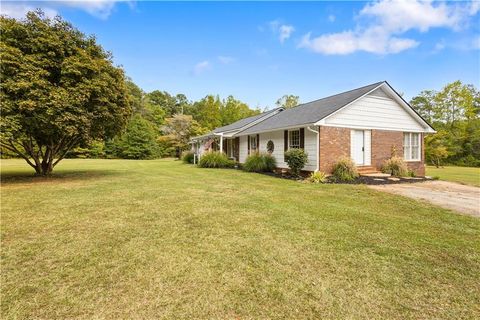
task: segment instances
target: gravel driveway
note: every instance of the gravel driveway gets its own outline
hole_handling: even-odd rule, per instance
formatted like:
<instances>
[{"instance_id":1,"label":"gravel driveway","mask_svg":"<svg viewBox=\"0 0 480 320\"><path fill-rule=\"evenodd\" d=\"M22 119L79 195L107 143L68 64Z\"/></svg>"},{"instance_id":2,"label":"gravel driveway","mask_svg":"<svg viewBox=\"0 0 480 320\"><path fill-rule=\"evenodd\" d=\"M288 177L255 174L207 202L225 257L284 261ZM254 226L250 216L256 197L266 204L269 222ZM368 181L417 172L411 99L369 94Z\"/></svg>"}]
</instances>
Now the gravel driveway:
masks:
<instances>
[{"instance_id":1,"label":"gravel driveway","mask_svg":"<svg viewBox=\"0 0 480 320\"><path fill-rule=\"evenodd\" d=\"M446 181L429 181L413 184L402 184L376 185L368 186L374 189L392 193L427 201L439 206L473 216L480 217L480 188L472 186L468 186Z\"/></svg>"}]
</instances>

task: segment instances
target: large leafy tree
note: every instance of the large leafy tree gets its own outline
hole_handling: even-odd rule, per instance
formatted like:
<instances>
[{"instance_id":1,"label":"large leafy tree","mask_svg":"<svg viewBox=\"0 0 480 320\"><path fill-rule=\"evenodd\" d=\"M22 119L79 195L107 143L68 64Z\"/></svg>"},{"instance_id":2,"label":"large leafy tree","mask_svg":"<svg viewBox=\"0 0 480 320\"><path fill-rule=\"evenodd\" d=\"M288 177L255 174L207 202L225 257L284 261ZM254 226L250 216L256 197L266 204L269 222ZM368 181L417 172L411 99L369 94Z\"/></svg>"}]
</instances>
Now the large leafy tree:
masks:
<instances>
[{"instance_id":1,"label":"large leafy tree","mask_svg":"<svg viewBox=\"0 0 480 320\"><path fill-rule=\"evenodd\" d=\"M207 132L206 130L199 125L190 115L183 115L177 114L170 118L165 119L165 123L162 129L164 135L159 138L159 142L162 144L166 144L170 147L176 149L176 155L179 156L181 151L187 149L189 140L192 136L199 135Z\"/></svg>"},{"instance_id":2,"label":"large leafy tree","mask_svg":"<svg viewBox=\"0 0 480 320\"><path fill-rule=\"evenodd\" d=\"M221 115L222 126L228 125L241 119L255 115L259 113L259 110L254 110L250 109L248 105L236 99L232 96L228 96L223 102L220 113Z\"/></svg>"},{"instance_id":3,"label":"large leafy tree","mask_svg":"<svg viewBox=\"0 0 480 320\"><path fill-rule=\"evenodd\" d=\"M131 112L129 96L127 92L123 70L113 65L111 55L98 45L94 37L87 37L61 18L47 19L41 11L27 13L26 19L19 21L5 17L0 17L1 39L0 43L1 77L0 98L1 102L1 146L23 158L39 174L50 174L55 166L61 161L70 149L92 139L104 139L115 135L123 129Z\"/></svg>"},{"instance_id":4,"label":"large leafy tree","mask_svg":"<svg viewBox=\"0 0 480 320\"><path fill-rule=\"evenodd\" d=\"M276 106L279 107L283 107L287 109L290 108L292 108L298 105L299 103L299 96L291 95L284 95L276 101Z\"/></svg>"},{"instance_id":5,"label":"large leafy tree","mask_svg":"<svg viewBox=\"0 0 480 320\"><path fill-rule=\"evenodd\" d=\"M114 140L115 155L122 158L129 159L150 159L158 156L157 133L155 128L152 123L137 114L128 123L125 133L121 136Z\"/></svg>"}]
</instances>

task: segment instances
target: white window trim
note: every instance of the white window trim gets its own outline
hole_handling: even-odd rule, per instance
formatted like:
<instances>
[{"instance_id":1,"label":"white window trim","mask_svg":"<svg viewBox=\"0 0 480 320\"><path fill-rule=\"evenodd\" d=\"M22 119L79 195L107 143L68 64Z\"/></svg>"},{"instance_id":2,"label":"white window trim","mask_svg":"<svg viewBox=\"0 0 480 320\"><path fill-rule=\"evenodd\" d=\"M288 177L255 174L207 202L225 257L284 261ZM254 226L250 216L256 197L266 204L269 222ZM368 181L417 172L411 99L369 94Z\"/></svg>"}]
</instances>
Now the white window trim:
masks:
<instances>
[{"instance_id":1,"label":"white window trim","mask_svg":"<svg viewBox=\"0 0 480 320\"><path fill-rule=\"evenodd\" d=\"M415 132L404 132L403 141L402 139L403 149L403 157L406 162L417 162L422 161L422 154L421 133ZM418 137L418 158L411 158L413 145L412 142L413 142L412 138L416 133ZM408 158L405 157L405 148L408 148L405 144L405 135L408 135L409 144L408 145L409 150L408 154L411 156Z\"/></svg>"},{"instance_id":2,"label":"white window trim","mask_svg":"<svg viewBox=\"0 0 480 320\"><path fill-rule=\"evenodd\" d=\"M301 144L300 137L300 129L294 129L292 130L288 130L288 150L293 149L300 149ZM291 132L298 132L298 147L292 148L291 145Z\"/></svg>"}]
</instances>

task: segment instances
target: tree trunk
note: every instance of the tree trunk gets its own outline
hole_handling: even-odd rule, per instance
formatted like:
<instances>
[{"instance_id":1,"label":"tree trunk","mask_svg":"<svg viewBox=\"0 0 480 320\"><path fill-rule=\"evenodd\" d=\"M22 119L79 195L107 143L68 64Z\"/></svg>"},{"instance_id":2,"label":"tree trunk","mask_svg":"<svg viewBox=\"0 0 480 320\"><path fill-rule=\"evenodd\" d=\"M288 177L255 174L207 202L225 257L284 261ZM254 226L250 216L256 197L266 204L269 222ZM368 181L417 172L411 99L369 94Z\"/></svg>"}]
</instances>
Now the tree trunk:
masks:
<instances>
[{"instance_id":1,"label":"tree trunk","mask_svg":"<svg viewBox=\"0 0 480 320\"><path fill-rule=\"evenodd\" d=\"M37 175L41 175L45 176L51 174L55 166L64 158L68 151L72 149L79 141L80 137L64 137L56 143L51 142L48 146L43 145L37 141L36 142L31 138L26 140L15 142L12 140L0 141L1 146L15 153L25 160L35 171ZM45 153L43 151L45 147Z\"/></svg>"}]
</instances>

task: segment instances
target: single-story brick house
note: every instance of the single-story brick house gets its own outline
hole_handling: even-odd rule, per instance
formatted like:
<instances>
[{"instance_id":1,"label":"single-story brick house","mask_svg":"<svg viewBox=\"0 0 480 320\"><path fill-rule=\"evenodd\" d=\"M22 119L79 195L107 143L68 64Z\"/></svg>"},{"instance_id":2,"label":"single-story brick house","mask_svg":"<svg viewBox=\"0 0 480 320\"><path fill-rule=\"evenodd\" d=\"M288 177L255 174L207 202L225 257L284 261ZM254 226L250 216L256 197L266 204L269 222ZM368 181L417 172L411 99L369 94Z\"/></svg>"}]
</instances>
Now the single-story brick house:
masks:
<instances>
[{"instance_id":1,"label":"single-story brick house","mask_svg":"<svg viewBox=\"0 0 480 320\"><path fill-rule=\"evenodd\" d=\"M383 161L391 157L393 151L404 158L409 168L419 175L425 175L424 154L424 135L435 131L387 82L383 81L296 106L289 109L279 108L251 117L240 120L232 124L218 128L206 135L191 138L193 152L199 157L208 150L223 150L227 155L240 163L244 163L248 155L258 151L271 153L276 159L278 168L289 168L284 160L284 152L291 148L303 148L308 154L308 163L303 170L330 172L334 163L342 156L350 156L361 172L377 171L381 168Z\"/></svg>"}]
</instances>

